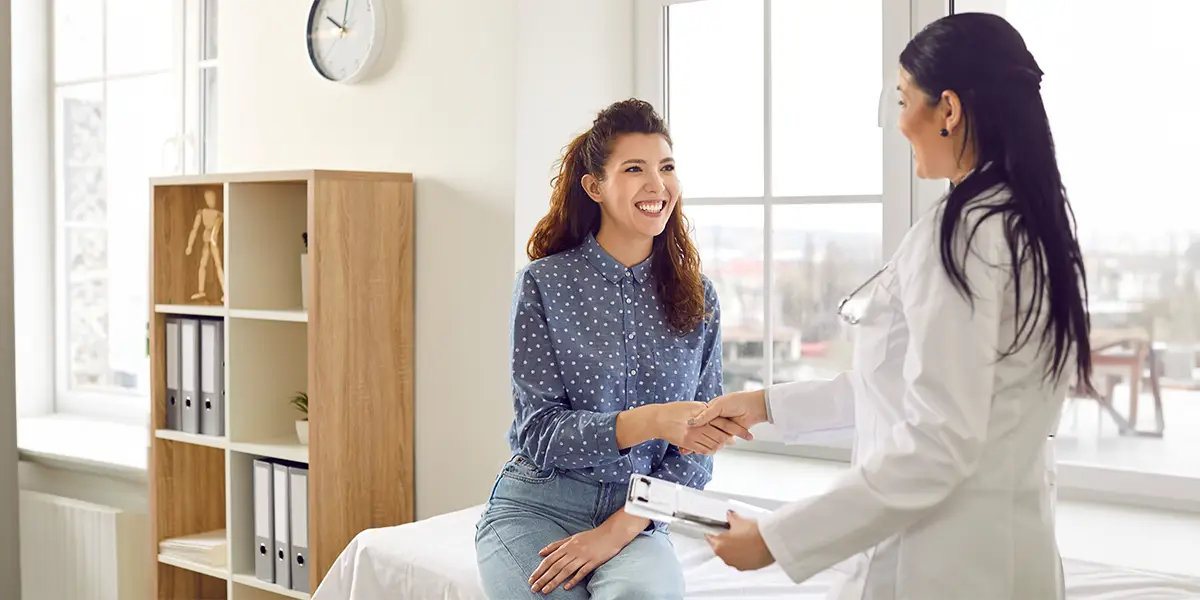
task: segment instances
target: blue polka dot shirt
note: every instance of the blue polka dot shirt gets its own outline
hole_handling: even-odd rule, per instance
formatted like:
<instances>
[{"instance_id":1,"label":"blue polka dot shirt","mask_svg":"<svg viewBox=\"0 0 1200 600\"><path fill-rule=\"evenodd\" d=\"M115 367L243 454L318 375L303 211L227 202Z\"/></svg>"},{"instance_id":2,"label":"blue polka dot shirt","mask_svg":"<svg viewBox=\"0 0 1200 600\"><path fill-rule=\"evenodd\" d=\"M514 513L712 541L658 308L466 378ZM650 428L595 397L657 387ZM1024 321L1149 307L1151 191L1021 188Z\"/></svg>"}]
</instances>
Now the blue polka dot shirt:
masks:
<instances>
[{"instance_id":1,"label":"blue polka dot shirt","mask_svg":"<svg viewBox=\"0 0 1200 600\"><path fill-rule=\"evenodd\" d=\"M508 438L513 451L527 457L541 467L566 470L599 483L627 483L632 473L645 474L702 489L711 478L712 458L699 455L684 455L663 440L652 440L622 451L618 449L615 429L618 412L639 406L685 400L708 401L722 394L722 372L719 301L710 280L703 278L707 317L701 325L680 336L669 327L657 295L650 259L627 269L590 237L578 247L534 262L522 270L516 282L512 314L512 384L515 416Z\"/></svg>"}]
</instances>

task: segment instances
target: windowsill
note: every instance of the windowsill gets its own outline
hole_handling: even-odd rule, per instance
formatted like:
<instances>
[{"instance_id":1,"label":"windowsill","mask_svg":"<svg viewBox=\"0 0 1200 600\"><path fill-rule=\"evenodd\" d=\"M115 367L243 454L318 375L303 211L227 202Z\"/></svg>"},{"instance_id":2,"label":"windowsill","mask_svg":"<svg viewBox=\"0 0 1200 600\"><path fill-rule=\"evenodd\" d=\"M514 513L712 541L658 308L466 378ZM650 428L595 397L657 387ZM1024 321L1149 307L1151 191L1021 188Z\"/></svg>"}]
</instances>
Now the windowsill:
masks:
<instances>
[{"instance_id":1,"label":"windowsill","mask_svg":"<svg viewBox=\"0 0 1200 600\"><path fill-rule=\"evenodd\" d=\"M63 414L19 418L17 425L17 445L20 460L53 467L141 481L146 479L149 444L149 432L145 427Z\"/></svg>"},{"instance_id":2,"label":"windowsill","mask_svg":"<svg viewBox=\"0 0 1200 600\"><path fill-rule=\"evenodd\" d=\"M1200 577L1200 561L1195 561L1194 544L1200 537L1200 513L1138 507L1108 503L1061 499L1057 503L1057 526L1060 551L1065 558L1122 567ZM827 489L837 476L848 468L848 463L727 449L715 456L714 477L707 489L727 493L781 501L793 501L816 495Z\"/></svg>"},{"instance_id":3,"label":"windowsill","mask_svg":"<svg viewBox=\"0 0 1200 600\"><path fill-rule=\"evenodd\" d=\"M1079 460L1078 451L1075 456L1076 460L1071 460L1069 440L1060 437L1056 444L1058 448L1057 475L1059 500L1073 500L1196 513L1200 513L1200 472L1193 466L1165 471L1160 468L1163 461L1151 461L1145 465L1131 464L1120 465L1096 464L1095 460ZM801 458L832 462L842 467L848 465L851 456L850 437L832 437L823 445L804 444L787 445L763 434L763 430L756 441L739 443L739 450L785 458Z\"/></svg>"}]
</instances>

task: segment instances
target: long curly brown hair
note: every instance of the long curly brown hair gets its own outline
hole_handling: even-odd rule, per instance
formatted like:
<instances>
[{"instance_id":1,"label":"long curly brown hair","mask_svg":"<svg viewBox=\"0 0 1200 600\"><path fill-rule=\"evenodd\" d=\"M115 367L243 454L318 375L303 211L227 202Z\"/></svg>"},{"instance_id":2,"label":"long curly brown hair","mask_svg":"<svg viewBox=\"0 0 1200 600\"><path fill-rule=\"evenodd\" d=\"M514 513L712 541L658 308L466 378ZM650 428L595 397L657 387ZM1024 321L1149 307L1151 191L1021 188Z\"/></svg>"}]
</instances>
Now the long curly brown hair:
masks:
<instances>
[{"instance_id":1,"label":"long curly brown hair","mask_svg":"<svg viewBox=\"0 0 1200 600\"><path fill-rule=\"evenodd\" d=\"M590 129L573 140L565 149L554 178L549 211L537 224L527 245L527 254L530 260L536 260L579 246L590 234L595 235L601 226L601 209L583 189L582 178L588 173L602 181L615 139L624 134L659 134L672 144L666 125L651 105L645 101L631 99L612 104L598 114ZM690 226L682 211L682 202L677 202L662 233L655 237L653 244L652 270L669 325L679 333L692 332L703 320L706 313L699 255L688 234Z\"/></svg>"}]
</instances>

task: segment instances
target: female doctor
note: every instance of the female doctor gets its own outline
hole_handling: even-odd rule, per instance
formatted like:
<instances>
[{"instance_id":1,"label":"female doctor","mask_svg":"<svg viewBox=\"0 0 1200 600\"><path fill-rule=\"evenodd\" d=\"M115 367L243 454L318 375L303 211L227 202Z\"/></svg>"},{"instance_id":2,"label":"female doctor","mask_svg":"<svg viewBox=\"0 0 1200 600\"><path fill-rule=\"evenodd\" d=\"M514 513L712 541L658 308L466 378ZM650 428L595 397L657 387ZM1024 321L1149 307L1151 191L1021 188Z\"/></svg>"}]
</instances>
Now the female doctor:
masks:
<instances>
[{"instance_id":1,"label":"female doctor","mask_svg":"<svg viewBox=\"0 0 1200 600\"><path fill-rule=\"evenodd\" d=\"M1062 599L1064 591L1053 516L1052 457L1046 440L1054 433L1069 382L1089 387L1090 366L1084 270L1040 92L1041 71L1017 31L999 16L961 13L932 23L911 40L899 58L900 129L913 146L918 177L950 179L952 190L911 228L890 262L838 307L844 321L858 331L852 370L827 381L803 381L719 397L694 421L697 426L723 416L747 426L769 420L793 443L811 432L853 426L856 432L853 465L824 494L786 506L754 522L731 514L732 530L709 541L717 555L737 569L759 569L776 561L798 583L850 557L850 576L830 597L845 599L914 600Z\"/></svg>"}]
</instances>

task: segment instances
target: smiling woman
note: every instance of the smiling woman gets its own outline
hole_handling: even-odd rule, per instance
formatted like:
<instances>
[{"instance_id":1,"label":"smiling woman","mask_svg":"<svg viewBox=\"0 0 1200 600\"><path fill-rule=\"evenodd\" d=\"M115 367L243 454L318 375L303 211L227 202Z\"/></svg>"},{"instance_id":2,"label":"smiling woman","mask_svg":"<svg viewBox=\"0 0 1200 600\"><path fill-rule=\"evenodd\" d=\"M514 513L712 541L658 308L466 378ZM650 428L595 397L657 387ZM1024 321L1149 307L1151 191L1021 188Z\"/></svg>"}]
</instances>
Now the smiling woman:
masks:
<instances>
[{"instance_id":1,"label":"smiling woman","mask_svg":"<svg viewBox=\"0 0 1200 600\"><path fill-rule=\"evenodd\" d=\"M701 276L698 255L687 234L670 138L662 120L648 103L630 99L603 110L590 129L567 146L547 212L526 247L532 263L518 275L512 313L512 389L515 417L508 437L514 456L501 473L478 525L476 545L483 586L491 598L509 600L549 592L552 599L682 598L682 573L663 526L625 513L623 507L630 476L643 473L700 489L711 479L711 455L737 434L749 438L749 432L724 419L690 430L686 422L722 391L719 303L711 283Z\"/></svg>"}]
</instances>

